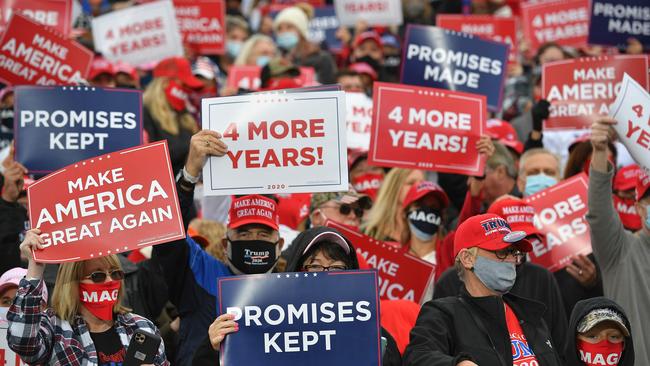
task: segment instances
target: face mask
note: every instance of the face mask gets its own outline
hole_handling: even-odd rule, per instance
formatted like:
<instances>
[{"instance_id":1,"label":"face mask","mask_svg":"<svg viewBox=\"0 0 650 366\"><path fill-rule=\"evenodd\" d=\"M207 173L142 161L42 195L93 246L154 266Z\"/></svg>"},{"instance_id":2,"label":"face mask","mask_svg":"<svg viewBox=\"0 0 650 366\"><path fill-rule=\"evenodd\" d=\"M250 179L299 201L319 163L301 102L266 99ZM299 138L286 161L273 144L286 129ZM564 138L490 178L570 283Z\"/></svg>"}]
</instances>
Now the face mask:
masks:
<instances>
[{"instance_id":1,"label":"face mask","mask_svg":"<svg viewBox=\"0 0 650 366\"><path fill-rule=\"evenodd\" d=\"M623 199L617 195L613 195L613 201L615 209L618 213L622 223L625 228L629 230L636 231L642 228L642 224L641 218L637 212L635 206L636 201L633 199Z\"/></svg>"},{"instance_id":2,"label":"face mask","mask_svg":"<svg viewBox=\"0 0 650 366\"><path fill-rule=\"evenodd\" d=\"M0 321L6 321L7 317L7 314L9 307L0 307Z\"/></svg>"},{"instance_id":3,"label":"face mask","mask_svg":"<svg viewBox=\"0 0 650 366\"><path fill-rule=\"evenodd\" d=\"M298 44L299 40L298 34L289 30L288 32L279 33L276 37L276 42L280 48L287 50L291 50Z\"/></svg>"},{"instance_id":4,"label":"face mask","mask_svg":"<svg viewBox=\"0 0 650 366\"><path fill-rule=\"evenodd\" d=\"M127 89L137 89L135 85L129 84L116 84L116 88Z\"/></svg>"},{"instance_id":5,"label":"face mask","mask_svg":"<svg viewBox=\"0 0 650 366\"><path fill-rule=\"evenodd\" d=\"M274 243L262 240L241 240L229 241L228 252L228 257L232 265L244 274L258 274L270 272L274 267L278 259L276 255L276 248L277 242Z\"/></svg>"},{"instance_id":6,"label":"face mask","mask_svg":"<svg viewBox=\"0 0 650 366\"><path fill-rule=\"evenodd\" d=\"M436 234L441 223L441 216L440 211L429 207L424 207L413 210L409 212L408 217L409 226L413 234L419 239L423 241L431 241L434 235Z\"/></svg>"},{"instance_id":7,"label":"face mask","mask_svg":"<svg viewBox=\"0 0 650 366\"><path fill-rule=\"evenodd\" d=\"M229 56L234 59L238 56L240 52L243 45L243 43L239 41L227 41L226 44L226 51Z\"/></svg>"},{"instance_id":8,"label":"face mask","mask_svg":"<svg viewBox=\"0 0 650 366\"><path fill-rule=\"evenodd\" d=\"M179 112L186 110L188 102L188 93L184 90L182 86L173 80L170 80L165 90L165 94L168 101L171 107L175 110Z\"/></svg>"},{"instance_id":9,"label":"face mask","mask_svg":"<svg viewBox=\"0 0 650 366\"><path fill-rule=\"evenodd\" d=\"M536 193L554 185L557 183L557 179L553 177L548 176L542 173L542 174L531 175L526 177L526 183L524 192L524 196L530 196Z\"/></svg>"},{"instance_id":10,"label":"face mask","mask_svg":"<svg viewBox=\"0 0 650 366\"><path fill-rule=\"evenodd\" d=\"M14 126L14 112L13 108L9 107L10 108L4 108L0 109L0 119L2 126L10 130L13 130Z\"/></svg>"},{"instance_id":11,"label":"face mask","mask_svg":"<svg viewBox=\"0 0 650 366\"><path fill-rule=\"evenodd\" d=\"M359 58L357 58L355 62L364 63L368 64L370 66L377 72L381 69L381 66L379 62L370 56L367 55Z\"/></svg>"},{"instance_id":12,"label":"face mask","mask_svg":"<svg viewBox=\"0 0 650 366\"><path fill-rule=\"evenodd\" d=\"M623 349L623 342L617 343L613 343L606 339L596 343L589 343L578 339L577 348L580 354L581 361L587 366L610 365L618 365Z\"/></svg>"},{"instance_id":13,"label":"face mask","mask_svg":"<svg viewBox=\"0 0 650 366\"><path fill-rule=\"evenodd\" d=\"M256 60L256 65L260 67L264 67L265 66L269 63L271 58L269 56L261 55L263 56L258 56Z\"/></svg>"},{"instance_id":14,"label":"face mask","mask_svg":"<svg viewBox=\"0 0 650 366\"><path fill-rule=\"evenodd\" d=\"M516 268L515 263L503 261L490 260L479 255L476 258L473 271L482 283L488 288L500 294L504 294L510 291L516 280Z\"/></svg>"},{"instance_id":15,"label":"face mask","mask_svg":"<svg viewBox=\"0 0 650 366\"><path fill-rule=\"evenodd\" d=\"M377 174L368 173L357 177L352 180L353 188L359 193L367 195L374 201L383 180L383 175Z\"/></svg>"},{"instance_id":16,"label":"face mask","mask_svg":"<svg viewBox=\"0 0 650 366\"><path fill-rule=\"evenodd\" d=\"M79 283L79 293L81 304L95 316L100 319L108 321L113 319L113 307L117 301L120 287L121 287L121 281L109 281L111 282L99 283Z\"/></svg>"}]
</instances>

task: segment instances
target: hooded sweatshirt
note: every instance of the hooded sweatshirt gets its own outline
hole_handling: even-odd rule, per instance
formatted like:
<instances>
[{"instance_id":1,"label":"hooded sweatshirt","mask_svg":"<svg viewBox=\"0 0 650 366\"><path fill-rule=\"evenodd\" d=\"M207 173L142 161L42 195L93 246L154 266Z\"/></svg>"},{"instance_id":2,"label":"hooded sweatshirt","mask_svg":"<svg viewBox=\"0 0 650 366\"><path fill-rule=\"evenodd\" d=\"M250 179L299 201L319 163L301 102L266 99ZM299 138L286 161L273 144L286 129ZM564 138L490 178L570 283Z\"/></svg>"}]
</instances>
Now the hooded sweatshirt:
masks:
<instances>
[{"instance_id":1,"label":"hooded sweatshirt","mask_svg":"<svg viewBox=\"0 0 650 366\"><path fill-rule=\"evenodd\" d=\"M579 352L576 347L577 327L579 322L590 312L595 309L605 308L614 309L622 315L626 327L631 333L630 323L622 308L615 302L604 297L596 297L590 299L582 300L576 303L570 318L569 330L566 339L564 352L565 356L566 366L584 366L584 363L581 361ZM623 353L619 361L618 366L633 366L635 358L633 341L631 337L625 337L625 341Z\"/></svg>"}]
</instances>

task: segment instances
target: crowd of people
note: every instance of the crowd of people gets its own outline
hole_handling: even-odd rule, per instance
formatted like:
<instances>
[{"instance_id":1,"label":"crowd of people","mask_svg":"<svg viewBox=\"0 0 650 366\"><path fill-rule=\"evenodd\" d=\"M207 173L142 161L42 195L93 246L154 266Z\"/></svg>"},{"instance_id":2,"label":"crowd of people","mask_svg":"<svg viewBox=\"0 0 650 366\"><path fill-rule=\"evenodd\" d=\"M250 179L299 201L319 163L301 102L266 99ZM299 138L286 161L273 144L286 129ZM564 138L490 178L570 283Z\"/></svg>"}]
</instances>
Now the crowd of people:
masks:
<instances>
[{"instance_id":1,"label":"crowd of people","mask_svg":"<svg viewBox=\"0 0 650 366\"><path fill-rule=\"evenodd\" d=\"M590 130L543 131L550 105L540 94L541 66L552 61L609 54L641 54L650 52L633 38L620 50L596 46L569 47L549 42L533 51L522 38L515 63L509 63L500 112L491 113L486 132L475 146L486 159L483 177L371 165L365 149L348 149L349 190L342 192L230 196L203 196L201 174L207 158L222 159L229 149L219 132L201 129L200 99L244 94L253 91L226 83L230 69L237 66L260 66L260 91L304 87L301 67L312 67L318 84L339 84L344 92L372 95L374 81L399 82L404 29L407 24L435 25L436 14L463 12L460 1L403 0L404 26L373 27L360 20L355 27L340 27L336 33L342 49L332 50L309 39L309 21L315 15L312 4L286 4L276 15L267 12L267 2L226 1L224 55L201 55L188 46L184 55L165 59L150 67L110 61L96 53L87 80L89 85L143 90L142 111L145 141L167 141L182 217L188 235L184 239L84 261L45 265L34 260L32 252L44 249L40 230L29 226L26 187L43 176L33 174L14 158L14 88L9 84L0 91L0 149L2 189L0 208L0 323L6 323L8 347L27 364L78 365L122 365L132 336L140 329L163 337L153 365L219 365L221 343L240 328L233 315L217 312L219 277L280 272L351 271L370 267L345 235L325 223L337 222L436 266L434 280L420 304L407 300L381 300L381 336L387 340L383 365L518 365L650 365L650 317L646 315L650 302L650 177L639 167L613 132L614 118L594 116ZM548 240L534 223L535 213L526 198L583 172L588 175L588 226L593 253L574 255L568 265L553 272L530 261L529 251ZM137 5L135 0L77 0L79 10L75 22L75 38L93 51L91 19L115 10ZM472 14L512 17L515 2L502 0L470 1ZM245 260L247 250L269 253L255 263Z\"/></svg>"}]
</instances>

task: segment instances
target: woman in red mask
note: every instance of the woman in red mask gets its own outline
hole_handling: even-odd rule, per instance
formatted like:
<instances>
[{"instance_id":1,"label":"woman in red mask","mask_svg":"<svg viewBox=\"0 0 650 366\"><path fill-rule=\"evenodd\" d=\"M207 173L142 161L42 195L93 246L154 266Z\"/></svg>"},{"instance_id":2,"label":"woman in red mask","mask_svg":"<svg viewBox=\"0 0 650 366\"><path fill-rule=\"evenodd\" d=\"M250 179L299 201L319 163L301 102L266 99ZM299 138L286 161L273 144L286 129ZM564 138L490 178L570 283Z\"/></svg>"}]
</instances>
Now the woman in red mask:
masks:
<instances>
[{"instance_id":1,"label":"woman in red mask","mask_svg":"<svg viewBox=\"0 0 650 366\"><path fill-rule=\"evenodd\" d=\"M122 279L124 275L117 257L113 255L78 262L64 263L59 266L50 308L43 310L40 306L45 286L43 275L45 264L34 262L31 252L43 248L44 241L39 236L40 230L34 229L27 232L25 239L20 247L22 254L29 259L27 274L20 282L16 296L7 314L9 325L7 340L10 348L27 364L85 365L89 364L102 365L121 365L124 360L129 342L135 331L139 329L154 334L160 333L155 325L147 319L132 313L121 302L124 292ZM155 365L169 365L164 352L164 346L162 341L154 361Z\"/></svg>"},{"instance_id":2,"label":"woman in red mask","mask_svg":"<svg viewBox=\"0 0 650 366\"><path fill-rule=\"evenodd\" d=\"M571 315L568 335L565 350L566 366L634 366L634 349L631 334L630 324L623 310L617 303L604 297L596 297L580 301L576 304Z\"/></svg>"}]
</instances>

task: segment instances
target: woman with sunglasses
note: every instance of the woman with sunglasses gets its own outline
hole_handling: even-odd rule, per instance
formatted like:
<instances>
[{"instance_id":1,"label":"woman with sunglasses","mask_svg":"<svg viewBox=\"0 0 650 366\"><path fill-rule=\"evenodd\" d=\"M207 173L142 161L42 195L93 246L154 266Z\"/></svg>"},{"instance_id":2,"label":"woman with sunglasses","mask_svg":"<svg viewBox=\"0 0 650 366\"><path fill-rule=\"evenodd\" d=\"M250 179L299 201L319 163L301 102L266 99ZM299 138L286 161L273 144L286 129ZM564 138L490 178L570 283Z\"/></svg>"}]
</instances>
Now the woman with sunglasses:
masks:
<instances>
[{"instance_id":1,"label":"woman with sunglasses","mask_svg":"<svg viewBox=\"0 0 650 366\"><path fill-rule=\"evenodd\" d=\"M129 341L137 329L158 335L158 330L152 322L147 319L132 313L121 302L124 291L122 284L124 275L117 257L113 255L83 261L60 264L52 297L51 308L42 311L40 305L45 285L43 278L45 264L35 262L31 251L43 249L43 240L39 235L41 230L33 229L27 232L25 239L20 246L21 253L29 260L27 274L20 282L16 296L6 318L9 322L8 339L9 346L25 362L31 364L74 365L90 364L105 365L121 364L124 360ZM164 345L161 343L154 361L154 365L169 365L164 352Z\"/></svg>"}]
</instances>

